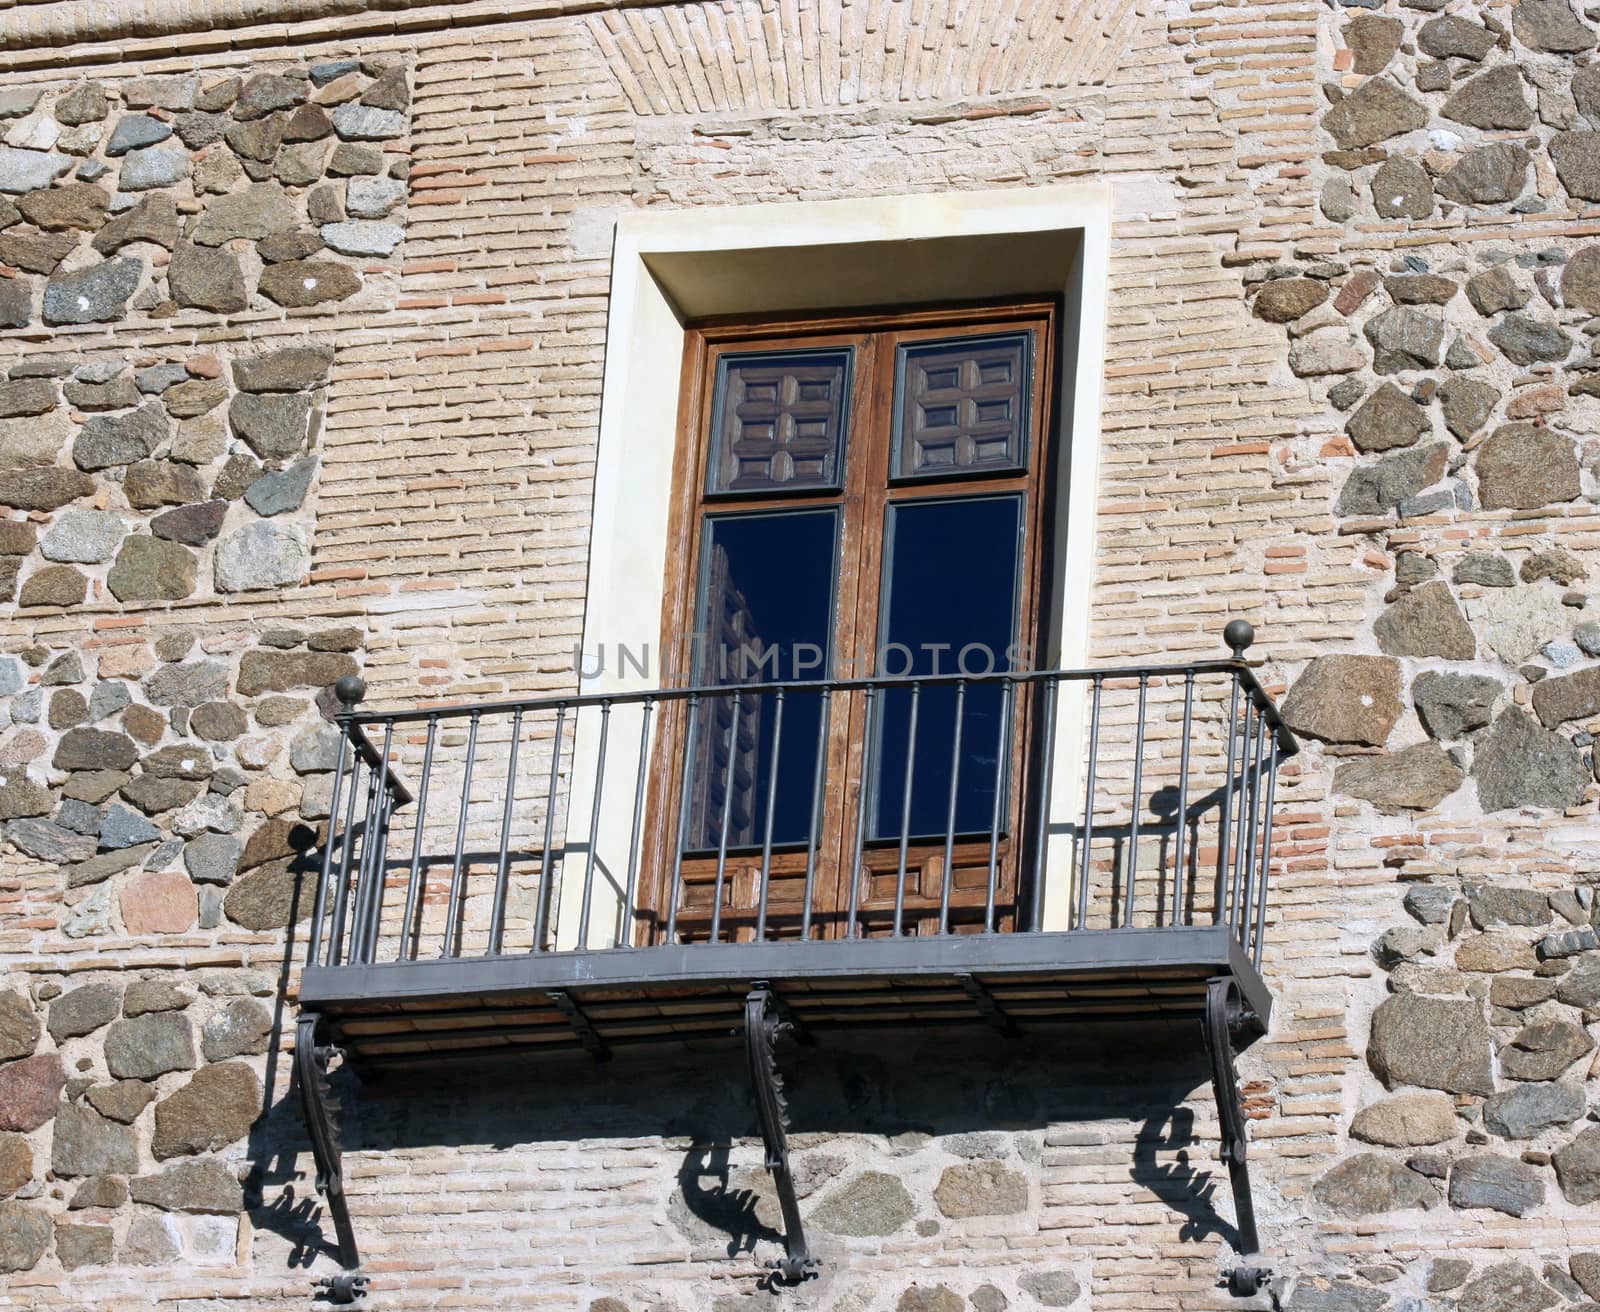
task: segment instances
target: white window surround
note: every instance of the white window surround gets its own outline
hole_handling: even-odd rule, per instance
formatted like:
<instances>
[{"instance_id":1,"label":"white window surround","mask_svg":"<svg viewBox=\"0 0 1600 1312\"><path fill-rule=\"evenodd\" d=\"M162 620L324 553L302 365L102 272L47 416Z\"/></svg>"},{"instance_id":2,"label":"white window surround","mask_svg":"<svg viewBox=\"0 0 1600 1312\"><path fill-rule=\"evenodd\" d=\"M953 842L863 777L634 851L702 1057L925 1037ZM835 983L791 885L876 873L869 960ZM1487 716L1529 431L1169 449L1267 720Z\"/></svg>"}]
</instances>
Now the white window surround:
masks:
<instances>
[{"instance_id":1,"label":"white window surround","mask_svg":"<svg viewBox=\"0 0 1600 1312\"><path fill-rule=\"evenodd\" d=\"M1093 550L1112 191L1107 183L632 213L619 219L615 236L583 639L590 663L605 649L604 667L581 678L581 693L637 691L660 685L658 652L665 600L669 497L677 433L685 323L705 317L1045 294L1063 297L1060 408L1054 417L1066 513L1055 525L1058 610L1037 665L1077 666L1086 659L1088 590ZM599 823L591 947L608 943L629 848L637 745L611 738ZM1082 717L1080 699L1060 698L1046 894L1045 927L1063 927L1071 882L1071 844ZM573 948L589 848L599 717L577 726L557 946ZM618 667L617 644L652 653L649 677Z\"/></svg>"}]
</instances>

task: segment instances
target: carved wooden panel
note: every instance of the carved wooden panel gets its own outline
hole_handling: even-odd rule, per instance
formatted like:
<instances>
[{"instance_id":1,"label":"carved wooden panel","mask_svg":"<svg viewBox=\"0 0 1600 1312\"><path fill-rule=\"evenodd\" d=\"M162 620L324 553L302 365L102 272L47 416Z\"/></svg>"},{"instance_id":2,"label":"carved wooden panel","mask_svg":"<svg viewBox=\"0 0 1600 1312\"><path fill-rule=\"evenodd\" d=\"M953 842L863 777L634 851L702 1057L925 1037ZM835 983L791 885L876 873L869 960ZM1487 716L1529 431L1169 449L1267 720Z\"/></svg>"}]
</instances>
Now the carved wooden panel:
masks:
<instances>
[{"instance_id":1,"label":"carved wooden panel","mask_svg":"<svg viewBox=\"0 0 1600 1312\"><path fill-rule=\"evenodd\" d=\"M904 478L1019 470L1027 459L1032 334L1025 332L978 338L971 337L902 346L897 369L893 477Z\"/></svg>"},{"instance_id":2,"label":"carved wooden panel","mask_svg":"<svg viewBox=\"0 0 1600 1312\"><path fill-rule=\"evenodd\" d=\"M708 492L750 492L838 487L848 399L849 349L808 352L778 352L722 357L713 414L713 448L708 461Z\"/></svg>"}]
</instances>

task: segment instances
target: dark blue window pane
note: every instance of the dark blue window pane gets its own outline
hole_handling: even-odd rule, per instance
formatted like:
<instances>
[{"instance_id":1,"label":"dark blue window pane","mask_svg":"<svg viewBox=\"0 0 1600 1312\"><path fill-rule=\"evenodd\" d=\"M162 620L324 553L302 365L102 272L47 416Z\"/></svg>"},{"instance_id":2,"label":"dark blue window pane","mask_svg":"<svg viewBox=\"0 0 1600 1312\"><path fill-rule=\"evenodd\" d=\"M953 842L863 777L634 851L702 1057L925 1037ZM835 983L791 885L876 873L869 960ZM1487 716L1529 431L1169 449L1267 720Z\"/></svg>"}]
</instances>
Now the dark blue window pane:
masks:
<instances>
[{"instance_id":1,"label":"dark blue window pane","mask_svg":"<svg viewBox=\"0 0 1600 1312\"><path fill-rule=\"evenodd\" d=\"M975 499L954 498L893 505L888 510L880 673L892 675L1000 671L1010 668L1011 648L1017 639L1022 498L1018 495ZM954 686L922 688L914 749L910 739L911 691L897 688L881 694L877 730L873 838L899 838L908 763L913 762L909 833L913 837L942 836L946 831L957 718L957 690ZM998 683L968 685L961 720L961 747L954 827L957 834L989 831L998 787L1003 792L1010 737L1002 715L1003 688Z\"/></svg>"},{"instance_id":2,"label":"dark blue window pane","mask_svg":"<svg viewBox=\"0 0 1600 1312\"><path fill-rule=\"evenodd\" d=\"M723 516L707 519L702 561L697 630L697 684L723 686L824 678L828 672L838 543L837 512L831 509L791 513ZM704 698L691 737L688 780L691 792L686 847L699 850L718 847L726 810L729 847L747 847L764 841L769 786L776 767L777 789L773 811L773 844L805 843L810 836L812 787L822 701L819 693L789 693L785 695L779 747L777 696L769 693Z\"/></svg>"}]
</instances>

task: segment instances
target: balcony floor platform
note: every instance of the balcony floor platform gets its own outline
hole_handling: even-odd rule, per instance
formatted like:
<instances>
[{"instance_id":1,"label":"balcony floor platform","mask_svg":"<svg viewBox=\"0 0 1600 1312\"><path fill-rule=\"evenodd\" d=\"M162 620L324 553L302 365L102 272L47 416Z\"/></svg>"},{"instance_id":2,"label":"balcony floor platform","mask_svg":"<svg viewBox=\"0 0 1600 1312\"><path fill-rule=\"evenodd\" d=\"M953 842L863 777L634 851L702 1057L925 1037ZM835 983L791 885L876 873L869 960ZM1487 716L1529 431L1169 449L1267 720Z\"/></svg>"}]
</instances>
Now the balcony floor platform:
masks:
<instances>
[{"instance_id":1,"label":"balcony floor platform","mask_svg":"<svg viewBox=\"0 0 1600 1312\"><path fill-rule=\"evenodd\" d=\"M719 1039L742 1031L746 998L756 985L769 985L790 1018L808 1031L984 1024L1019 1033L1047 1024L1200 1018L1205 1006L1208 981L1223 976L1235 981L1256 1033L1264 1032L1270 1015L1271 994L1227 925L1166 928L645 947L307 968L301 981L300 1005L327 1018L340 1045L357 1063L389 1063L584 1048L598 1056L624 1044Z\"/></svg>"}]
</instances>

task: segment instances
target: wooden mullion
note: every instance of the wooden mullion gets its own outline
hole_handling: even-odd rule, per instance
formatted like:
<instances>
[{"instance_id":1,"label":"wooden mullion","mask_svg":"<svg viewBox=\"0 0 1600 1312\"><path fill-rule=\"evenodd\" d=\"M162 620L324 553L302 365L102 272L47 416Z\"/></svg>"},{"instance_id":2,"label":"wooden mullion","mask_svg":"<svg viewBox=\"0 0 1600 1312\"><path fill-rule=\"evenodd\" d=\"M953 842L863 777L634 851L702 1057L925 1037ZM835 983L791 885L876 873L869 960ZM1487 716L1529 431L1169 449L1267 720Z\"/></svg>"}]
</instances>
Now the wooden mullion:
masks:
<instances>
[{"instance_id":1,"label":"wooden mullion","mask_svg":"<svg viewBox=\"0 0 1600 1312\"><path fill-rule=\"evenodd\" d=\"M864 367L861 397L870 421L865 440L857 442L852 499L860 542L855 571L858 587L854 615L854 643L847 650L858 662L849 672L857 678L876 673L876 650L880 637L880 606L884 543L883 522L886 491L885 471L892 411L894 354L885 341L887 333L874 336L870 373ZM837 904L846 908L857 893L864 899L867 888L853 888L857 877L855 854L864 845L856 824L863 789L871 783L865 766L871 726L865 693L850 695L850 734L845 753L848 768L838 810L842 829L838 877ZM860 657L866 656L865 669L860 666Z\"/></svg>"},{"instance_id":2,"label":"wooden mullion","mask_svg":"<svg viewBox=\"0 0 1600 1312\"><path fill-rule=\"evenodd\" d=\"M1029 643L1035 655L1043 628L1040 605L1044 584L1044 571L1051 554L1044 533L1048 465L1052 454L1047 431L1047 397L1054 370L1054 312L1050 312L1034 328L1035 351L1030 396L1030 430L1027 450L1029 487L1024 505L1024 533L1020 549L1024 569L1016 641ZM1029 771L1042 695L1038 684L1018 685L1012 712L1018 729L1013 740L1011 769L1012 789L1008 807L1013 850L1009 890L1016 919L1020 917L1026 891L1022 868L1030 853L1031 835L1025 832L1024 820L1035 783ZM1038 762L1041 769L1049 770L1049 762Z\"/></svg>"},{"instance_id":3,"label":"wooden mullion","mask_svg":"<svg viewBox=\"0 0 1600 1312\"><path fill-rule=\"evenodd\" d=\"M835 603L835 648L831 678L860 674L854 667L861 639L861 613L867 597L875 597L875 589L865 576L873 545L866 509L870 479L870 457L880 417L874 382L878 372L878 345L876 336L864 337L858 353L845 469L838 590ZM818 912L844 906L853 874L853 822L861 779L865 696L861 691L834 695L828 749L827 775L829 794L840 799L837 805L824 807L823 840L819 845L815 902ZM843 932L835 915L818 916L819 934L828 938Z\"/></svg>"}]
</instances>

